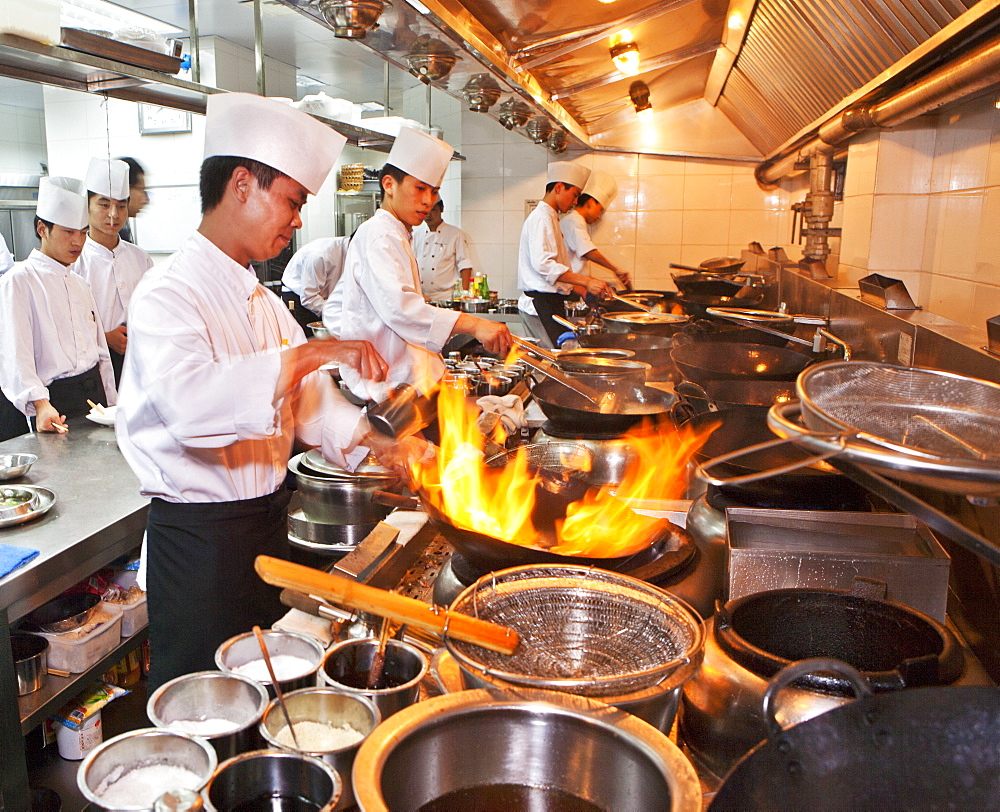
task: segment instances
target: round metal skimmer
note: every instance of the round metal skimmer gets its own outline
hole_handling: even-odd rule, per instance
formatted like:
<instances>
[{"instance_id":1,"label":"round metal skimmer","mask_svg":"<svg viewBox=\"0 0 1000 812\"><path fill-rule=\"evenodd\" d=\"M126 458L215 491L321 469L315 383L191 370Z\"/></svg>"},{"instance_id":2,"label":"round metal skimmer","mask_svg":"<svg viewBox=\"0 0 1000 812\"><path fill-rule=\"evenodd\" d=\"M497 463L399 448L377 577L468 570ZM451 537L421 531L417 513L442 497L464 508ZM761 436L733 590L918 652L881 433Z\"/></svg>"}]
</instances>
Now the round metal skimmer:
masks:
<instances>
[{"instance_id":1,"label":"round metal skimmer","mask_svg":"<svg viewBox=\"0 0 1000 812\"><path fill-rule=\"evenodd\" d=\"M514 628L521 637L517 652L508 656L446 638L446 645L453 656L468 667L520 686L544 688L593 697L612 696L640 691L670 682L672 677L686 680L690 666L697 667L703 643L702 625L695 611L682 601L645 582L624 575L587 567L561 566L527 566L488 574L462 592L450 609Z\"/></svg>"}]
</instances>

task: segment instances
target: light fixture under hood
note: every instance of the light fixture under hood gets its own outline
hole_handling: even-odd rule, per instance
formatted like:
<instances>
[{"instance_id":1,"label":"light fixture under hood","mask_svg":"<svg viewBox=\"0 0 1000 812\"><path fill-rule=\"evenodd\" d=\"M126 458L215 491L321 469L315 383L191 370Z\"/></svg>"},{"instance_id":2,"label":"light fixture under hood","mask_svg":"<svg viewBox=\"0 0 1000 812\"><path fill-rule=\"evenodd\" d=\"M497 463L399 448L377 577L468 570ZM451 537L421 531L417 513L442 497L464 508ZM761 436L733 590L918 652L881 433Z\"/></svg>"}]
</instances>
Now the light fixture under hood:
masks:
<instances>
[{"instance_id":1,"label":"light fixture under hood","mask_svg":"<svg viewBox=\"0 0 1000 812\"><path fill-rule=\"evenodd\" d=\"M363 39L369 32L377 27L380 16L391 3L387 0L319 0L318 7L323 16L331 27L336 37L352 39Z\"/></svg>"},{"instance_id":2,"label":"light fixture under hood","mask_svg":"<svg viewBox=\"0 0 1000 812\"><path fill-rule=\"evenodd\" d=\"M548 149L555 154L559 154L563 152L567 149L568 140L567 133L561 129L554 129L547 140Z\"/></svg>"},{"instance_id":3,"label":"light fixture under hood","mask_svg":"<svg viewBox=\"0 0 1000 812\"><path fill-rule=\"evenodd\" d=\"M544 117L538 116L531 119L528 123L526 129L527 134L535 144L545 144L552 131L551 123Z\"/></svg>"},{"instance_id":4,"label":"light fixture under hood","mask_svg":"<svg viewBox=\"0 0 1000 812\"><path fill-rule=\"evenodd\" d=\"M516 128L523 127L528 121L531 111L529 106L525 103L515 98L510 98L499 106L498 110L500 123L508 130L512 130Z\"/></svg>"},{"instance_id":5,"label":"light fixture under hood","mask_svg":"<svg viewBox=\"0 0 1000 812\"><path fill-rule=\"evenodd\" d=\"M636 80L630 85L629 94L637 115L639 119L645 121L650 119L653 113L653 109L650 99L650 93L649 88L646 83L641 80Z\"/></svg>"},{"instance_id":6,"label":"light fixture under hood","mask_svg":"<svg viewBox=\"0 0 1000 812\"><path fill-rule=\"evenodd\" d=\"M452 49L444 42L426 35L421 35L414 43L404 58L412 74L430 81L437 81L446 77L457 63L458 59Z\"/></svg>"},{"instance_id":7,"label":"light fixture under hood","mask_svg":"<svg viewBox=\"0 0 1000 812\"><path fill-rule=\"evenodd\" d=\"M472 76L467 82L462 91L469 103L469 109L474 112L487 112L499 99L502 89L493 77L487 73L480 73Z\"/></svg>"}]
</instances>

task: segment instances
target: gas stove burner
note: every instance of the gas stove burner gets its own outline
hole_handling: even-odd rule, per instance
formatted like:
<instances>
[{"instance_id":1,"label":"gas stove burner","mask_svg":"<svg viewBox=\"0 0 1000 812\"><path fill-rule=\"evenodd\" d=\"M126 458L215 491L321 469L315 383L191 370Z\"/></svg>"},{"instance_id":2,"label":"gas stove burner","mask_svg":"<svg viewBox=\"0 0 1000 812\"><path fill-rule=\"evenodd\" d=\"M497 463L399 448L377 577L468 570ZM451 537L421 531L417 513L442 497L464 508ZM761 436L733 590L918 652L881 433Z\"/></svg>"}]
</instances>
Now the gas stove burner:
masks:
<instances>
[{"instance_id":1,"label":"gas stove burner","mask_svg":"<svg viewBox=\"0 0 1000 812\"><path fill-rule=\"evenodd\" d=\"M576 432L564 431L553 425L552 421L546 420L542 425L540 430L548 437L560 439L577 440L590 440L595 441L620 439L622 435L618 433L588 432Z\"/></svg>"},{"instance_id":2,"label":"gas stove burner","mask_svg":"<svg viewBox=\"0 0 1000 812\"><path fill-rule=\"evenodd\" d=\"M875 509L872 501L864 490L858 487L850 487L854 483L847 483L848 487L829 488L823 487L824 483L818 480L814 489L799 488L794 490L786 488L771 491L763 490L753 493L741 492L736 496L719 487L712 485L707 485L706 500L710 506L723 512L729 507L786 510L824 510L854 512L869 512Z\"/></svg>"}]
</instances>

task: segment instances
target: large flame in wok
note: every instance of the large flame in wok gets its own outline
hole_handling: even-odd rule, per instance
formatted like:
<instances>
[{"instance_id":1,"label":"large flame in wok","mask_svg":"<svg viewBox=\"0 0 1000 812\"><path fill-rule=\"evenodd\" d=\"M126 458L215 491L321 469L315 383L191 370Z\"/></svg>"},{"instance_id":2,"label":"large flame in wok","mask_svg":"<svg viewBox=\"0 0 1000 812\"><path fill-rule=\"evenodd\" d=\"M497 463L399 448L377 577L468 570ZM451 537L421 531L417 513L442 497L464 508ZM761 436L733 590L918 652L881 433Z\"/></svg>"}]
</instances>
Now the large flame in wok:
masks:
<instances>
[{"instance_id":1,"label":"large flame in wok","mask_svg":"<svg viewBox=\"0 0 1000 812\"><path fill-rule=\"evenodd\" d=\"M685 472L690 457L705 442L709 432L655 427L646 422L627 436L635 456L619 486L590 488L582 499L568 505L565 519L557 521L555 544L537 530L533 522L539 474L531 470L526 453L517 452L503 468L485 465L482 434L477 426L478 409L468 404L463 392L445 387L439 391L438 411L441 440L440 451L432 461L416 464L412 470L413 479L424 497L457 527L523 546L542 547L562 555L602 558L630 555L648 546L662 530L662 521L637 514L629 507L628 499L667 500L682 498L686 483Z\"/></svg>"}]
</instances>

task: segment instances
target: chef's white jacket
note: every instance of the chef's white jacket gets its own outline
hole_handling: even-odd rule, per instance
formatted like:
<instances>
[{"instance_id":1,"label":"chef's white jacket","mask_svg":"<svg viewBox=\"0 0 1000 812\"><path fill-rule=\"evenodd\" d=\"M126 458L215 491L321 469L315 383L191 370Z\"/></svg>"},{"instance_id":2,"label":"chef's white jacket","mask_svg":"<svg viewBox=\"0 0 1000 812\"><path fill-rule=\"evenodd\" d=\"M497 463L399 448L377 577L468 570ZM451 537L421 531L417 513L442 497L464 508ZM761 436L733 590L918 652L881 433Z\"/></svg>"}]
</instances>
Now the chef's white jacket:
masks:
<instances>
[{"instance_id":1,"label":"chef's white jacket","mask_svg":"<svg viewBox=\"0 0 1000 812\"><path fill-rule=\"evenodd\" d=\"M321 314L325 303L334 289L342 274L350 237L344 236L313 240L301 248L292 256L283 273L281 281L284 286L298 295L303 305L314 313Z\"/></svg>"},{"instance_id":2,"label":"chef's white jacket","mask_svg":"<svg viewBox=\"0 0 1000 812\"><path fill-rule=\"evenodd\" d=\"M125 323L130 299L143 274L154 265L148 253L132 243L121 239L114 250L110 250L88 236L80 256L72 267L73 271L85 279L91 287L106 333Z\"/></svg>"},{"instance_id":3,"label":"chef's white jacket","mask_svg":"<svg viewBox=\"0 0 1000 812\"><path fill-rule=\"evenodd\" d=\"M473 268L465 233L455 226L443 222L432 232L425 223L413 229L412 236L413 251L417 260L422 289L427 299L438 301L452 299L455 281L460 278L461 271Z\"/></svg>"},{"instance_id":4,"label":"chef's white jacket","mask_svg":"<svg viewBox=\"0 0 1000 812\"><path fill-rule=\"evenodd\" d=\"M352 470L368 451L351 445L361 412L344 399L325 372L312 372L281 400L275 397L282 347L302 344L306 337L281 300L259 283L252 269L238 264L197 231L166 262L145 275L134 295L129 312L129 350L125 357L116 429L120 449L140 482L142 494L172 502L209 502L251 499L275 492L284 480L294 438L321 448L325 458Z\"/></svg>"},{"instance_id":5,"label":"chef's white jacket","mask_svg":"<svg viewBox=\"0 0 1000 812\"><path fill-rule=\"evenodd\" d=\"M589 261L584 258L587 253L596 249L591 237L590 229L580 211L575 208L561 218L560 227L570 260L570 266L573 272L584 274Z\"/></svg>"},{"instance_id":6,"label":"chef's white jacket","mask_svg":"<svg viewBox=\"0 0 1000 812\"><path fill-rule=\"evenodd\" d=\"M1 234L0 237L0 274L4 273L12 267L14 263L14 259L6 244L5 240Z\"/></svg>"},{"instance_id":7,"label":"chef's white jacket","mask_svg":"<svg viewBox=\"0 0 1000 812\"><path fill-rule=\"evenodd\" d=\"M342 274L340 278L323 305L322 312L322 322L325 328L335 337L340 337L341 329L341 316L343 308L344 278Z\"/></svg>"},{"instance_id":8,"label":"chef's white jacket","mask_svg":"<svg viewBox=\"0 0 1000 812\"><path fill-rule=\"evenodd\" d=\"M361 225L351 240L345 268L340 338L347 340L369 340L389 366L387 381L376 383L360 379L356 370L341 367L342 378L356 396L381 402L392 387L401 383L409 383L425 394L443 375L445 368L440 352L450 336L461 313L427 304L422 294L417 264L411 246L409 229L393 215L381 208L374 216Z\"/></svg>"},{"instance_id":9,"label":"chef's white jacket","mask_svg":"<svg viewBox=\"0 0 1000 812\"><path fill-rule=\"evenodd\" d=\"M560 228L558 214L555 209L544 201L539 201L536 207L527 217L522 228L519 246L518 263L518 288L523 291L554 292L566 295L572 291L572 285L556 282L561 275L571 270L568 252ZM519 309L531 315L537 315L533 300L523 293L518 301Z\"/></svg>"},{"instance_id":10,"label":"chef's white jacket","mask_svg":"<svg viewBox=\"0 0 1000 812\"><path fill-rule=\"evenodd\" d=\"M105 405L114 405L117 397L110 357L98 309L88 283L68 268L35 248L25 261L17 263L0 278L0 386L7 398L16 408L28 415L35 415L31 401L49 399L48 386L53 380L79 375L98 364L107 399Z\"/></svg>"}]
</instances>

